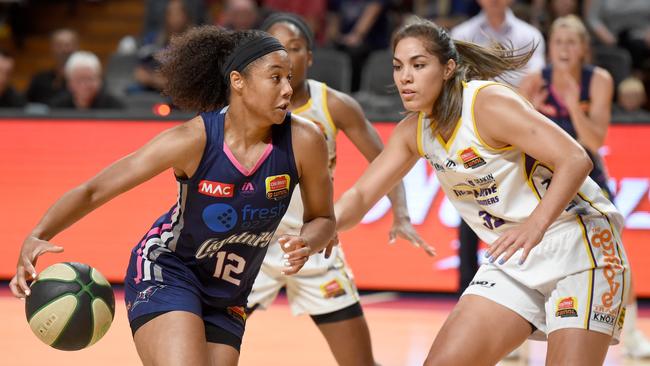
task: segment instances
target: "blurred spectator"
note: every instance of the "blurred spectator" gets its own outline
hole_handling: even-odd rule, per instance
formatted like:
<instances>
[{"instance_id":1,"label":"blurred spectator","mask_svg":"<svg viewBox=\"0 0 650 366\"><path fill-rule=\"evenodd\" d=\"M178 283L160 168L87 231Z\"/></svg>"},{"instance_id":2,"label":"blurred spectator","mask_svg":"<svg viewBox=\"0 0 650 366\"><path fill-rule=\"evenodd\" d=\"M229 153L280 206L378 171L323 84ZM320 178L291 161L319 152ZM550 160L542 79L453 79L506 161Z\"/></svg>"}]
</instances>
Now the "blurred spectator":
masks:
<instances>
[{"instance_id":1,"label":"blurred spectator","mask_svg":"<svg viewBox=\"0 0 650 366\"><path fill-rule=\"evenodd\" d=\"M68 87L68 92L59 95L51 101L51 108L73 108L78 110L95 109L110 109L123 108L124 106L121 101L107 93L103 88L101 64L99 60L93 53L84 51L77 51L71 55L65 65L64 71Z\"/></svg>"},{"instance_id":2,"label":"blurred spectator","mask_svg":"<svg viewBox=\"0 0 650 366\"><path fill-rule=\"evenodd\" d=\"M252 0L227 0L220 18L218 24L230 30L244 30L257 28L261 21L260 10L256 2Z\"/></svg>"},{"instance_id":3,"label":"blurred spectator","mask_svg":"<svg viewBox=\"0 0 650 366\"><path fill-rule=\"evenodd\" d=\"M50 39L51 52L55 66L53 69L37 73L32 79L27 90L27 100L30 102L49 104L53 97L66 90L65 78L63 69L69 56L79 48L79 39L76 31L69 29L60 29L53 32Z\"/></svg>"},{"instance_id":4,"label":"blurred spectator","mask_svg":"<svg viewBox=\"0 0 650 366\"><path fill-rule=\"evenodd\" d=\"M513 0L477 0L482 9L481 13L452 29L451 34L452 38L476 43L481 45L488 46L496 42L508 47L512 46L516 50L526 50L535 45L537 49L525 68L519 72L505 74L499 78L514 86L518 86L525 74L537 71L543 68L545 64L545 45L544 40L539 30L515 16L509 7Z\"/></svg>"},{"instance_id":5,"label":"blurred spectator","mask_svg":"<svg viewBox=\"0 0 650 366\"><path fill-rule=\"evenodd\" d=\"M0 107L7 108L16 108L23 107L26 103L25 98L15 90L11 84L11 78L14 65L14 61L12 57L0 49Z\"/></svg>"},{"instance_id":6,"label":"blurred spectator","mask_svg":"<svg viewBox=\"0 0 650 366\"><path fill-rule=\"evenodd\" d=\"M618 45L629 50L631 54L634 68L639 69L643 67L648 67L647 63L650 56L650 1L646 0L590 0L587 12L588 22L597 39L603 44L610 46Z\"/></svg>"},{"instance_id":7,"label":"blurred spectator","mask_svg":"<svg viewBox=\"0 0 650 366\"><path fill-rule=\"evenodd\" d=\"M650 112L642 108L647 100L647 95L643 83L638 79L634 77L630 77L619 83L617 90L618 94L617 103L614 107L614 119L633 119L642 122L650 122Z\"/></svg>"},{"instance_id":8,"label":"blurred spectator","mask_svg":"<svg viewBox=\"0 0 650 366\"><path fill-rule=\"evenodd\" d=\"M329 0L329 6L328 33L327 38L337 46L335 47L349 54L352 67L352 77L351 88L353 92L359 90L362 68L367 58L372 51L388 48L390 34L389 23L387 13L388 0Z\"/></svg>"},{"instance_id":9,"label":"blurred spectator","mask_svg":"<svg viewBox=\"0 0 650 366\"><path fill-rule=\"evenodd\" d=\"M142 45L137 52L139 62L134 71L134 77L136 84L130 87L128 91L130 93L145 91L161 91L165 81L158 71L159 63L155 58L155 54L166 47L174 35L182 33L193 25L185 4L183 0L171 0L167 2L167 8L165 14L165 26L161 31L153 32L146 35L142 41Z\"/></svg>"},{"instance_id":10,"label":"blurred spectator","mask_svg":"<svg viewBox=\"0 0 650 366\"><path fill-rule=\"evenodd\" d=\"M581 0L533 0L531 15L531 24L541 30L546 39L549 33L550 27L554 20L561 17L573 14L579 16L583 7Z\"/></svg>"},{"instance_id":11,"label":"blurred spectator","mask_svg":"<svg viewBox=\"0 0 650 366\"><path fill-rule=\"evenodd\" d=\"M146 7L144 25L142 35L145 36L149 34L162 32L165 26L165 22L168 4L171 0L146 0ZM204 0L182 0L184 4L184 8L191 23L199 25L209 23L207 7Z\"/></svg>"},{"instance_id":12,"label":"blurred spectator","mask_svg":"<svg viewBox=\"0 0 650 366\"><path fill-rule=\"evenodd\" d=\"M440 0L436 1L424 0L413 0L413 13L422 18L431 19L441 26L448 28L452 28L468 18L477 14L481 10L475 0Z\"/></svg>"},{"instance_id":13,"label":"blurred spectator","mask_svg":"<svg viewBox=\"0 0 650 366\"><path fill-rule=\"evenodd\" d=\"M316 40L319 44L324 41L325 31L325 24L327 12L327 0L314 0L306 1L284 0L262 0L262 6L271 11L280 12L287 12L300 15L307 23L314 34Z\"/></svg>"}]
</instances>

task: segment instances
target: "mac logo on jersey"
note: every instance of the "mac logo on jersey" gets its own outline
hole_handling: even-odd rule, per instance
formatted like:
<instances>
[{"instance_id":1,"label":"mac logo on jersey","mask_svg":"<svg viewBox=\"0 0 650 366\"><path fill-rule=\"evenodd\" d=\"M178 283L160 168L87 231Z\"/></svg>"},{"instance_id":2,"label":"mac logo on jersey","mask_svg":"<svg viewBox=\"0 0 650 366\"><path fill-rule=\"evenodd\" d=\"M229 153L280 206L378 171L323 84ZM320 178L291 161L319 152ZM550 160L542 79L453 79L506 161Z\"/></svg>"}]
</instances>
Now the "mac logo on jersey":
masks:
<instances>
[{"instance_id":1,"label":"mac logo on jersey","mask_svg":"<svg viewBox=\"0 0 650 366\"><path fill-rule=\"evenodd\" d=\"M234 185L232 184L218 182L206 180L201 180L199 183L199 193L210 196L215 197L223 198L224 197L233 197L234 193Z\"/></svg>"},{"instance_id":2,"label":"mac logo on jersey","mask_svg":"<svg viewBox=\"0 0 650 366\"><path fill-rule=\"evenodd\" d=\"M233 207L224 203L216 203L205 207L202 214L202 218L205 224L213 231L221 233L226 232L234 228L237 223L238 217L237 213Z\"/></svg>"}]
</instances>

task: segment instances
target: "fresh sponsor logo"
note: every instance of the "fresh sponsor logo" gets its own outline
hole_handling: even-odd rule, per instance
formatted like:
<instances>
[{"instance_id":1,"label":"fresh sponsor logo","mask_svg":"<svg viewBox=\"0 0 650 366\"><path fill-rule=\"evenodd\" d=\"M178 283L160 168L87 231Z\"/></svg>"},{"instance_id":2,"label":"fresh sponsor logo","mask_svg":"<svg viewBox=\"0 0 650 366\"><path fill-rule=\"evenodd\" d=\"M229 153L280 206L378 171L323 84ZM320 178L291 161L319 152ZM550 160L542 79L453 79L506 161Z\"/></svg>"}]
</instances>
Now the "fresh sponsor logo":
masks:
<instances>
[{"instance_id":1,"label":"fresh sponsor logo","mask_svg":"<svg viewBox=\"0 0 650 366\"><path fill-rule=\"evenodd\" d=\"M202 218L204 222L212 231L220 233L226 232L232 230L237 223L238 217L237 213L233 207L228 204L222 203L215 203L217 204L212 204L205 207L202 214Z\"/></svg>"}]
</instances>

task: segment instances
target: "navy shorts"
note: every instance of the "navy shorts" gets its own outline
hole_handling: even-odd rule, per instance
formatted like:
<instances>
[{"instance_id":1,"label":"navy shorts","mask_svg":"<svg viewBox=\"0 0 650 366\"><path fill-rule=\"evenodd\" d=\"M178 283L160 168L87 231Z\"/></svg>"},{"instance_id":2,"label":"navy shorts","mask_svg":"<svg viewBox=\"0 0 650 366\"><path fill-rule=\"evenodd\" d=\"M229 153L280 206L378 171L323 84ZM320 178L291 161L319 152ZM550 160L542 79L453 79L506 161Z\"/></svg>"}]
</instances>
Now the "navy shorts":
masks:
<instances>
[{"instance_id":1,"label":"navy shorts","mask_svg":"<svg viewBox=\"0 0 650 366\"><path fill-rule=\"evenodd\" d=\"M190 282L166 276L164 282L149 280L136 282L133 276L127 275L125 282L125 300L129 322L133 333L142 325L158 316L171 311L186 311L195 314L204 320L206 331L206 338L208 342L226 344L230 345L239 350L245 327L246 316L244 306L219 307L210 304L202 297L198 288Z\"/></svg>"}]
</instances>

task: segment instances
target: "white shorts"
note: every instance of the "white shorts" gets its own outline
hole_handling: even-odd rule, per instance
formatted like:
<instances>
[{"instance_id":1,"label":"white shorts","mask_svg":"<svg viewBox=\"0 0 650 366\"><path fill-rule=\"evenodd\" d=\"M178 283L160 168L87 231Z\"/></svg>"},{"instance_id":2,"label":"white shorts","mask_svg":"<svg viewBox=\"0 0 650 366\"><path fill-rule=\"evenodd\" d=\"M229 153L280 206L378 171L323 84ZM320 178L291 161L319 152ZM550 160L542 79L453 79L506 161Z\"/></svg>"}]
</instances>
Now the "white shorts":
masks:
<instances>
[{"instance_id":1,"label":"white shorts","mask_svg":"<svg viewBox=\"0 0 650 366\"><path fill-rule=\"evenodd\" d=\"M284 261L282 257L284 253L277 242L273 242L269 247L260 271L256 279L248 299L248 307L268 308L282 287L286 287L287 296L293 314L298 315L302 314L319 315L331 313L345 308L359 302L359 295L353 280L352 274L345 261L343 253L340 247L335 247L330 257L326 259L323 254L318 253L311 256L299 273L291 276L286 276L281 273Z\"/></svg>"},{"instance_id":2,"label":"white shorts","mask_svg":"<svg viewBox=\"0 0 650 366\"><path fill-rule=\"evenodd\" d=\"M625 302L630 282L629 266L617 230L604 219L593 219L576 220L576 230L545 238L530 254L523 266L517 264L521 251L503 265L486 263L482 265L463 295L472 294L485 297L516 312L538 329L528 338L544 341L550 333L558 329L577 328L590 330L612 335L612 344L618 343L625 316Z\"/></svg>"}]
</instances>

